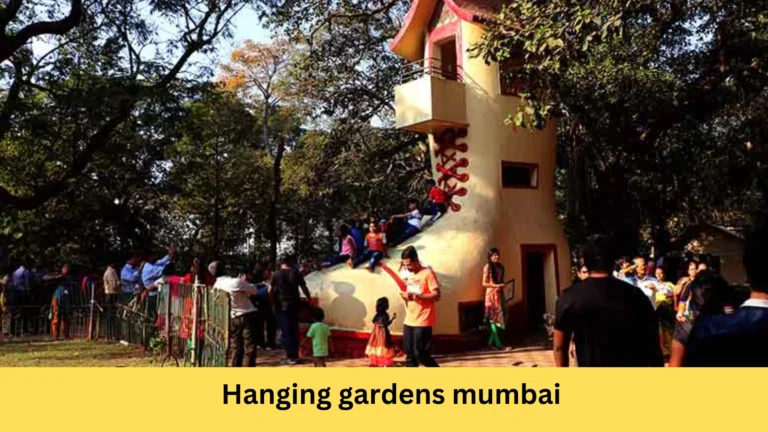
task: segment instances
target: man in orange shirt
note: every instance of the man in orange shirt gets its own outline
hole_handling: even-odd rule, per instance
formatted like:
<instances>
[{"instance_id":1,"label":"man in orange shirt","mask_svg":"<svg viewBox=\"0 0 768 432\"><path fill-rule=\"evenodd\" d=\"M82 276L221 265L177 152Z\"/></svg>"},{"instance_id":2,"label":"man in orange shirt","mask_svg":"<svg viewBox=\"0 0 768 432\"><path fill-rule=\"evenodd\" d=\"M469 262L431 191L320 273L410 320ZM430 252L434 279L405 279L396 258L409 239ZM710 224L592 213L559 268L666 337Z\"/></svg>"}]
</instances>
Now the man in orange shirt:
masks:
<instances>
[{"instance_id":1,"label":"man in orange shirt","mask_svg":"<svg viewBox=\"0 0 768 432\"><path fill-rule=\"evenodd\" d=\"M403 251L401 257L404 270L400 274L408 289L400 295L406 301L406 314L404 322L403 339L404 349L407 355L406 362L407 367L417 367L421 364L427 367L438 367L437 363L432 356L431 351L432 334L435 323L435 311L436 303L440 298L440 287L436 276L432 270L421 265L416 249L412 245Z\"/></svg>"}]
</instances>

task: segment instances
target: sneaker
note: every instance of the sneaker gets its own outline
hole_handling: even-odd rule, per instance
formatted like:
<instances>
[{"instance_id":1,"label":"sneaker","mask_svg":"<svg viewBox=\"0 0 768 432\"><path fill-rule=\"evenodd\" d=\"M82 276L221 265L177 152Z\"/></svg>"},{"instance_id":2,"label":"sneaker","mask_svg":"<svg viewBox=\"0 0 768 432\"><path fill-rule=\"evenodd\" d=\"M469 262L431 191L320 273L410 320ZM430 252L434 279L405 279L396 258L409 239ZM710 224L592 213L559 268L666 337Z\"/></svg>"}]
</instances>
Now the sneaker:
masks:
<instances>
[{"instance_id":1,"label":"sneaker","mask_svg":"<svg viewBox=\"0 0 768 432\"><path fill-rule=\"evenodd\" d=\"M442 215L441 211L440 213L439 211L437 214L433 216L431 220L432 222L436 222Z\"/></svg>"},{"instance_id":2,"label":"sneaker","mask_svg":"<svg viewBox=\"0 0 768 432\"><path fill-rule=\"evenodd\" d=\"M281 361L280 364L286 366L290 366L297 365L298 363L298 361L294 359L285 359Z\"/></svg>"}]
</instances>

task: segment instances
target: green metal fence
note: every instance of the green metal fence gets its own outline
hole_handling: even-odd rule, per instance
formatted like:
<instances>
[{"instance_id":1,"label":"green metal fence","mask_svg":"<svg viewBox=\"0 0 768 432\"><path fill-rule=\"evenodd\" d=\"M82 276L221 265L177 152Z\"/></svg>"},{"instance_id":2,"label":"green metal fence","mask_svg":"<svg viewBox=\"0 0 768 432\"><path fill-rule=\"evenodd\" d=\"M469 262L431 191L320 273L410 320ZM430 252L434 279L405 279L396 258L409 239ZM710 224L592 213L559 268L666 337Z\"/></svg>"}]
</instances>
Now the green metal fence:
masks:
<instances>
[{"instance_id":1,"label":"green metal fence","mask_svg":"<svg viewBox=\"0 0 768 432\"><path fill-rule=\"evenodd\" d=\"M227 293L202 285L176 284L178 285L163 285L160 289L158 303L158 329L162 334L167 349L163 359L163 365L214 367L226 365L229 334L230 299Z\"/></svg>"},{"instance_id":2,"label":"green metal fence","mask_svg":"<svg viewBox=\"0 0 768 432\"><path fill-rule=\"evenodd\" d=\"M163 366L185 366L218 367L226 365L229 345L229 331L230 299L227 293L202 285L174 284L162 284L154 302L145 295L111 297L99 294L104 292L97 282L83 286L72 283L68 290L71 301L71 312L67 315L67 331L62 337L93 340L102 339L141 346L159 357ZM44 337L51 335L51 307L50 298L44 303L38 300L5 304L0 314L0 333L11 338Z\"/></svg>"},{"instance_id":3,"label":"green metal fence","mask_svg":"<svg viewBox=\"0 0 768 432\"><path fill-rule=\"evenodd\" d=\"M96 307L96 302L93 297L95 287L88 285L82 286L78 283L50 283L36 287L34 292L11 292L12 288L6 287L3 293L2 309L0 313L0 332L4 336L12 338L19 338L29 336L51 336L53 317L51 303L53 293L60 287L65 287L69 301L66 308L62 308L58 329L61 337L84 339L93 337L94 326L97 321L92 317L92 310ZM93 313L98 315L98 308Z\"/></svg>"},{"instance_id":4,"label":"green metal fence","mask_svg":"<svg viewBox=\"0 0 768 432\"><path fill-rule=\"evenodd\" d=\"M201 366L212 367L219 367L226 366L228 356L229 340L230 300L229 295L224 292L216 290L206 289L202 297L202 303L203 307L202 312L204 318L202 322L203 336L203 344L200 351L201 353L200 360Z\"/></svg>"}]
</instances>

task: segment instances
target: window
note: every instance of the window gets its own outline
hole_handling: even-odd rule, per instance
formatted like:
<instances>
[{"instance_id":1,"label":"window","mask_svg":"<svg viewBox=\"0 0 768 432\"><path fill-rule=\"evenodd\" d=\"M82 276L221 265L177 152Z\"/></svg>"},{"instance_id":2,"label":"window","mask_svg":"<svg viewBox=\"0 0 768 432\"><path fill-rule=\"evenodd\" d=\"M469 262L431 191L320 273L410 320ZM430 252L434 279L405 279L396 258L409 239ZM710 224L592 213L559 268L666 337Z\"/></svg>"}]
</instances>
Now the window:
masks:
<instances>
[{"instance_id":1,"label":"window","mask_svg":"<svg viewBox=\"0 0 768 432\"><path fill-rule=\"evenodd\" d=\"M527 188L534 189L538 187L538 165L534 164L511 162L504 161L502 164L502 186L505 188Z\"/></svg>"}]
</instances>

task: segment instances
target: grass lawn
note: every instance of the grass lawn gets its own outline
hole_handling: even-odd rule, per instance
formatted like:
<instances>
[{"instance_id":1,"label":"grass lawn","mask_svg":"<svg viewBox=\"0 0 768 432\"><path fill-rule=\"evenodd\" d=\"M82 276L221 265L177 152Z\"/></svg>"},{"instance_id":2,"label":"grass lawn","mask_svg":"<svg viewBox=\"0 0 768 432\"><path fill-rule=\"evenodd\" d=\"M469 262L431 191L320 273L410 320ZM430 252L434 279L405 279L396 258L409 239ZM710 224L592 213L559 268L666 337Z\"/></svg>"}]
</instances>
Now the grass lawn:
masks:
<instances>
[{"instance_id":1,"label":"grass lawn","mask_svg":"<svg viewBox=\"0 0 768 432\"><path fill-rule=\"evenodd\" d=\"M27 341L0 342L0 367L146 367L155 365L140 347L122 345L115 343L81 341L77 340L69 341L33 340Z\"/></svg>"}]
</instances>

